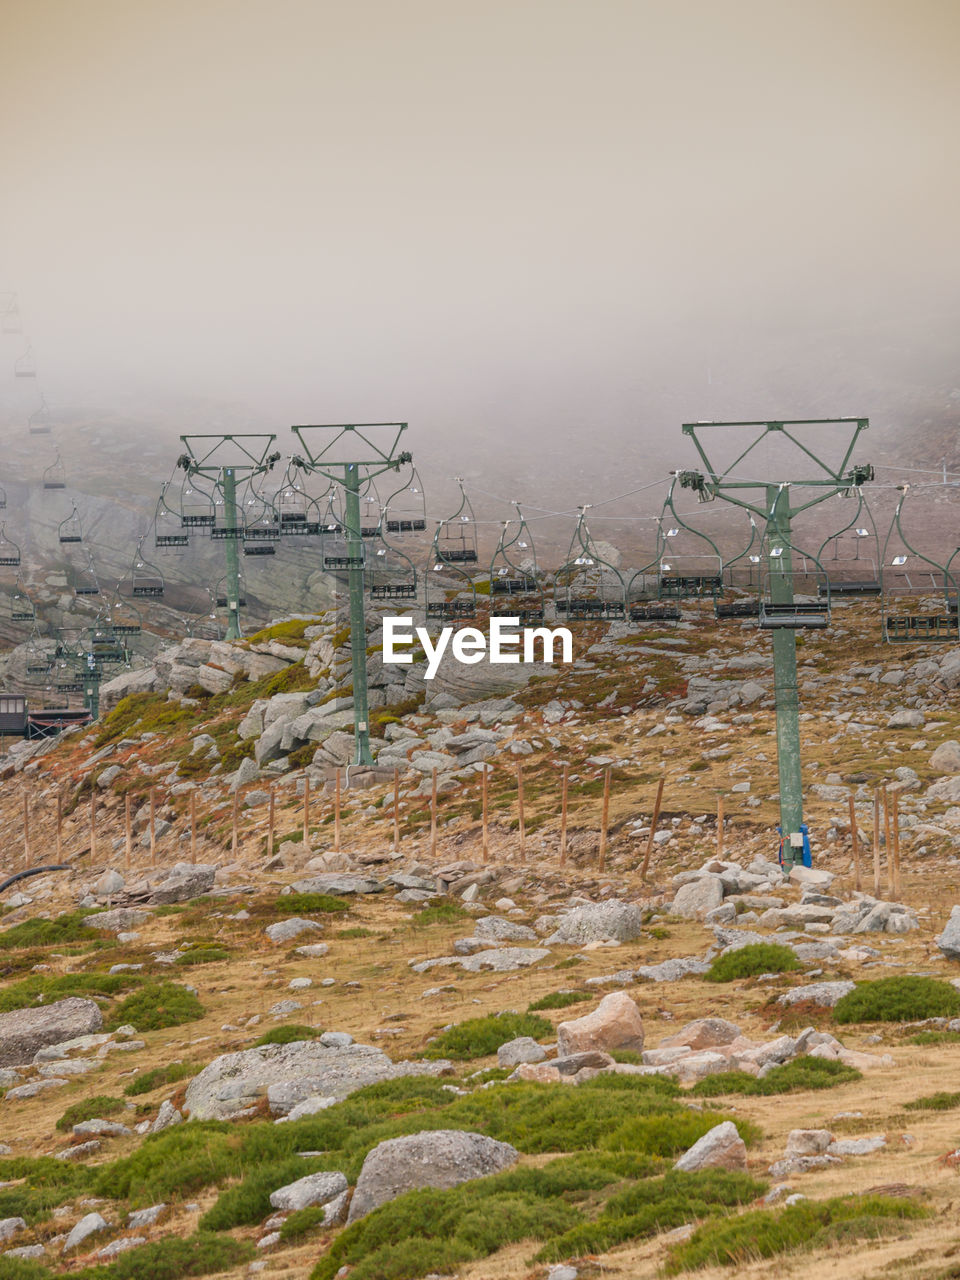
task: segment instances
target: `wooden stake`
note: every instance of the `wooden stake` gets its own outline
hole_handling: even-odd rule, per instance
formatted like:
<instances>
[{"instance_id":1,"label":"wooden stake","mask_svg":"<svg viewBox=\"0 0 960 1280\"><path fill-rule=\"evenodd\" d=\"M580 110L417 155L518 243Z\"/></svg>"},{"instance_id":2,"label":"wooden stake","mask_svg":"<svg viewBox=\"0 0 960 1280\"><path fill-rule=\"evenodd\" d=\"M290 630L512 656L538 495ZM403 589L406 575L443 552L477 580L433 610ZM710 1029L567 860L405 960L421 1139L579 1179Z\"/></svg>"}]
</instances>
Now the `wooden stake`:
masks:
<instances>
[{"instance_id":1,"label":"wooden stake","mask_svg":"<svg viewBox=\"0 0 960 1280\"><path fill-rule=\"evenodd\" d=\"M233 858L237 857L239 849L239 794L236 790L233 795L231 814L231 854Z\"/></svg>"},{"instance_id":2,"label":"wooden stake","mask_svg":"<svg viewBox=\"0 0 960 1280\"><path fill-rule=\"evenodd\" d=\"M310 852L310 781L309 776L305 775L304 780L303 805L303 847L305 851Z\"/></svg>"},{"instance_id":3,"label":"wooden stake","mask_svg":"<svg viewBox=\"0 0 960 1280\"><path fill-rule=\"evenodd\" d=\"M652 818L648 842L641 871L641 881L646 879L649 863L654 845L654 838L660 811L665 781L665 775L660 777Z\"/></svg>"},{"instance_id":4,"label":"wooden stake","mask_svg":"<svg viewBox=\"0 0 960 1280\"><path fill-rule=\"evenodd\" d=\"M879 897L880 893L880 801L879 792L875 787L873 802L873 859L874 881L874 896Z\"/></svg>"},{"instance_id":5,"label":"wooden stake","mask_svg":"<svg viewBox=\"0 0 960 1280\"><path fill-rule=\"evenodd\" d=\"M894 791L892 797L892 821L894 862L896 881L895 896L898 900L902 894L899 825L899 791Z\"/></svg>"},{"instance_id":6,"label":"wooden stake","mask_svg":"<svg viewBox=\"0 0 960 1280\"><path fill-rule=\"evenodd\" d=\"M481 776L481 792L482 840L482 856L485 863L489 860L488 802L488 769L485 763Z\"/></svg>"},{"instance_id":7,"label":"wooden stake","mask_svg":"<svg viewBox=\"0 0 960 1280\"><path fill-rule=\"evenodd\" d=\"M90 822L91 863L95 862L97 855L96 820L96 793L91 791Z\"/></svg>"},{"instance_id":8,"label":"wooden stake","mask_svg":"<svg viewBox=\"0 0 960 1280\"><path fill-rule=\"evenodd\" d=\"M399 815L399 769L395 766L394 770L393 793L394 791L393 805L393 848L394 852L399 852L400 842Z\"/></svg>"},{"instance_id":9,"label":"wooden stake","mask_svg":"<svg viewBox=\"0 0 960 1280\"><path fill-rule=\"evenodd\" d=\"M430 813L430 855L435 858L437 851L437 768L432 769L432 779Z\"/></svg>"},{"instance_id":10,"label":"wooden stake","mask_svg":"<svg viewBox=\"0 0 960 1280\"><path fill-rule=\"evenodd\" d=\"M56 848L56 855L58 864L62 859L62 831L63 809L63 799L62 792L58 791L57 798Z\"/></svg>"},{"instance_id":11,"label":"wooden stake","mask_svg":"<svg viewBox=\"0 0 960 1280\"><path fill-rule=\"evenodd\" d=\"M854 799L852 794L849 798L849 804L853 858L854 862L855 886L856 891L862 890L858 831Z\"/></svg>"},{"instance_id":12,"label":"wooden stake","mask_svg":"<svg viewBox=\"0 0 960 1280\"><path fill-rule=\"evenodd\" d=\"M565 763L563 767L561 790L561 818L560 841L560 866L565 864L567 852L567 822L568 800L568 767Z\"/></svg>"},{"instance_id":13,"label":"wooden stake","mask_svg":"<svg viewBox=\"0 0 960 1280\"><path fill-rule=\"evenodd\" d=\"M197 857L197 825L196 802L196 791L190 792L190 815L191 837L191 863L196 865Z\"/></svg>"},{"instance_id":14,"label":"wooden stake","mask_svg":"<svg viewBox=\"0 0 960 1280\"><path fill-rule=\"evenodd\" d=\"M24 786L23 797L23 861L24 869L28 869L30 862L30 809L28 792Z\"/></svg>"},{"instance_id":15,"label":"wooden stake","mask_svg":"<svg viewBox=\"0 0 960 1280\"><path fill-rule=\"evenodd\" d=\"M131 865L132 857L132 799L128 792L124 797L125 803L124 823L125 833L125 867L128 871Z\"/></svg>"},{"instance_id":16,"label":"wooden stake","mask_svg":"<svg viewBox=\"0 0 960 1280\"><path fill-rule=\"evenodd\" d=\"M893 859L893 850L891 834L889 794L885 785L882 792L885 843L888 874L888 891L895 896L896 890L896 880Z\"/></svg>"},{"instance_id":17,"label":"wooden stake","mask_svg":"<svg viewBox=\"0 0 960 1280\"><path fill-rule=\"evenodd\" d=\"M724 797L720 793L717 800L717 858L722 858L724 846Z\"/></svg>"},{"instance_id":18,"label":"wooden stake","mask_svg":"<svg viewBox=\"0 0 960 1280\"><path fill-rule=\"evenodd\" d=\"M269 792L268 827L267 842L267 857L270 861L273 856L275 832L275 794L273 785L270 785Z\"/></svg>"},{"instance_id":19,"label":"wooden stake","mask_svg":"<svg viewBox=\"0 0 960 1280\"><path fill-rule=\"evenodd\" d=\"M341 785L340 770L338 766L335 773L334 808L334 852L339 852L341 843Z\"/></svg>"},{"instance_id":20,"label":"wooden stake","mask_svg":"<svg viewBox=\"0 0 960 1280\"><path fill-rule=\"evenodd\" d=\"M519 854L521 861L525 861L526 852L525 845L525 815L524 792L522 765L518 761L517 768L518 810Z\"/></svg>"},{"instance_id":21,"label":"wooden stake","mask_svg":"<svg viewBox=\"0 0 960 1280\"><path fill-rule=\"evenodd\" d=\"M608 766L604 772L604 781L601 822L598 858L598 871L604 871L608 833L609 799L610 794L611 770Z\"/></svg>"},{"instance_id":22,"label":"wooden stake","mask_svg":"<svg viewBox=\"0 0 960 1280\"><path fill-rule=\"evenodd\" d=\"M150 850L151 865L156 867L156 797L155 788L151 787L149 793L149 803L150 807L149 820Z\"/></svg>"}]
</instances>

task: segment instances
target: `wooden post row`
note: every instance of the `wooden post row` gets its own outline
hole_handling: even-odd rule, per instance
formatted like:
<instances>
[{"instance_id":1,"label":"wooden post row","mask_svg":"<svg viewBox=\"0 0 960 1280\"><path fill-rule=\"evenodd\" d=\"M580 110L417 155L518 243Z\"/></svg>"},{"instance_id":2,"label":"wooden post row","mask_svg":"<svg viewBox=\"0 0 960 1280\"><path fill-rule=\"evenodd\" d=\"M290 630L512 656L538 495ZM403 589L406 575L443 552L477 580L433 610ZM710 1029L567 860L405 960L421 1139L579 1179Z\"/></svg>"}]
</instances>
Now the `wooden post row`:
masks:
<instances>
[{"instance_id":1,"label":"wooden post row","mask_svg":"<svg viewBox=\"0 0 960 1280\"><path fill-rule=\"evenodd\" d=\"M661 775L659 782L651 823L649 836L641 871L641 879L646 880L649 863L654 845L654 839L660 812L665 780L665 775Z\"/></svg>"}]
</instances>

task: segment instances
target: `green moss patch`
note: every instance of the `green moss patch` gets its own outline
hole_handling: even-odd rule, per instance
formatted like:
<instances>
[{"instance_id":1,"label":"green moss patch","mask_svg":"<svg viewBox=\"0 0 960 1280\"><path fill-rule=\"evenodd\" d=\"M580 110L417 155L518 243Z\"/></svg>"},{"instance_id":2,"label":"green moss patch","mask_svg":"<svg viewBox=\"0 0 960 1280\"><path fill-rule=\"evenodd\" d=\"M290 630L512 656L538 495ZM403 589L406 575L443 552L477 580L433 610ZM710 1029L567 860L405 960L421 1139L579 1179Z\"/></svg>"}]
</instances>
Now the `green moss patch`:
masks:
<instances>
[{"instance_id":1,"label":"green moss patch","mask_svg":"<svg viewBox=\"0 0 960 1280\"><path fill-rule=\"evenodd\" d=\"M834 1007L833 1018L836 1023L844 1024L882 1021L886 1022L911 1021L934 1017L952 1017L960 1013L960 993L948 983L927 977L905 975L856 984L856 988L840 999Z\"/></svg>"},{"instance_id":2,"label":"green moss patch","mask_svg":"<svg viewBox=\"0 0 960 1280\"><path fill-rule=\"evenodd\" d=\"M471 1019L458 1024L441 1033L424 1051L424 1056L430 1058L451 1058L462 1060L478 1058L494 1054L501 1045L520 1036L539 1037L552 1036L554 1032L553 1024L535 1014L506 1013L502 1015Z\"/></svg>"},{"instance_id":3,"label":"green moss patch","mask_svg":"<svg viewBox=\"0 0 960 1280\"><path fill-rule=\"evenodd\" d=\"M828 1088L861 1079L861 1071L836 1061L804 1056L775 1067L761 1080L744 1071L712 1074L699 1081L690 1091L693 1096L710 1097L734 1094L760 1096L768 1096L807 1089L816 1090Z\"/></svg>"},{"instance_id":4,"label":"green moss patch","mask_svg":"<svg viewBox=\"0 0 960 1280\"><path fill-rule=\"evenodd\" d=\"M136 1077L125 1086L123 1091L125 1096L138 1096L191 1077L202 1069L203 1063L190 1063L174 1062L147 1071Z\"/></svg>"},{"instance_id":5,"label":"green moss patch","mask_svg":"<svg viewBox=\"0 0 960 1280\"><path fill-rule=\"evenodd\" d=\"M116 1006L109 1022L111 1028L130 1023L140 1032L174 1026L202 1018L206 1011L196 995L182 986L170 982L148 983Z\"/></svg>"},{"instance_id":6,"label":"green moss patch","mask_svg":"<svg viewBox=\"0 0 960 1280\"><path fill-rule=\"evenodd\" d=\"M269 1030L255 1041L255 1047L272 1044L285 1044L317 1038L323 1034L323 1029L302 1024L287 1024Z\"/></svg>"},{"instance_id":7,"label":"green moss patch","mask_svg":"<svg viewBox=\"0 0 960 1280\"><path fill-rule=\"evenodd\" d=\"M560 991L547 994L528 1006L528 1013L541 1011L566 1008L578 1003L587 1002L596 998L593 993L582 991Z\"/></svg>"},{"instance_id":8,"label":"green moss patch","mask_svg":"<svg viewBox=\"0 0 960 1280\"><path fill-rule=\"evenodd\" d=\"M777 973L793 971L801 967L800 962L794 952L789 948L779 944L767 943L755 943L716 957L704 977L709 982L726 982L753 977L767 973Z\"/></svg>"},{"instance_id":9,"label":"green moss patch","mask_svg":"<svg viewBox=\"0 0 960 1280\"><path fill-rule=\"evenodd\" d=\"M60 1131L68 1131L76 1124L96 1118L103 1118L120 1113L127 1108L122 1099L108 1095L96 1095L79 1101L69 1106L56 1122L56 1128Z\"/></svg>"}]
</instances>

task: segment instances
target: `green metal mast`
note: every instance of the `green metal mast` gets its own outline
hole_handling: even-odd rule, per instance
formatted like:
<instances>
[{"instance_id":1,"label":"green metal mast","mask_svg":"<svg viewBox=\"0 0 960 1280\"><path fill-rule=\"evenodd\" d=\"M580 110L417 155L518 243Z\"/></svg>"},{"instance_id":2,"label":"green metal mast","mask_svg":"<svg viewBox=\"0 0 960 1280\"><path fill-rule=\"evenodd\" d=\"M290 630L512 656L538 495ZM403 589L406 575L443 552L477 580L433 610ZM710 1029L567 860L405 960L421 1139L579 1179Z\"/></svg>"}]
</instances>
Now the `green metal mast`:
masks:
<instances>
[{"instance_id":1,"label":"green metal mast","mask_svg":"<svg viewBox=\"0 0 960 1280\"><path fill-rule=\"evenodd\" d=\"M677 473L681 487L695 490L702 502L719 498L747 510L764 523L771 616L780 620L772 625L781 830L784 874L788 875L802 846L803 796L796 653L796 627L804 625L802 609L793 599L792 521L799 513L837 494L847 494L873 478L873 468L869 464L851 465L851 457L860 433L869 427L867 418L841 418L744 422L684 423L681 431L692 439L706 471L685 471ZM809 479L741 478L739 474L751 452L768 439L773 432L790 441L820 469ZM698 433L708 433L716 427L759 429L759 434L721 471L711 462ZM812 426L851 427L852 434L839 466L833 468L821 459L792 430ZM792 505L791 489L820 489L809 500ZM749 491L763 491L764 507L748 500L745 495Z\"/></svg>"},{"instance_id":2,"label":"green metal mast","mask_svg":"<svg viewBox=\"0 0 960 1280\"><path fill-rule=\"evenodd\" d=\"M181 435L186 451L178 460L178 465L190 476L202 475L214 479L223 498L223 523L218 525L212 520L209 527L212 536L223 539L225 547L227 626L225 640L241 639L240 603L239 546L244 534L242 515L238 510L236 496L238 475L245 479L270 471L280 456L279 452L268 452L277 438L274 433L240 434Z\"/></svg>"},{"instance_id":3,"label":"green metal mast","mask_svg":"<svg viewBox=\"0 0 960 1280\"><path fill-rule=\"evenodd\" d=\"M325 424L292 426L292 430L304 448L305 456L293 459L298 465L341 485L344 489L351 658L354 707L355 765L373 765L369 736L364 579L364 544L361 530L360 491L363 483L388 470L399 471L401 466L412 461L412 454L396 450L407 423L375 423L371 424ZM316 433L314 451L310 447L308 433Z\"/></svg>"}]
</instances>

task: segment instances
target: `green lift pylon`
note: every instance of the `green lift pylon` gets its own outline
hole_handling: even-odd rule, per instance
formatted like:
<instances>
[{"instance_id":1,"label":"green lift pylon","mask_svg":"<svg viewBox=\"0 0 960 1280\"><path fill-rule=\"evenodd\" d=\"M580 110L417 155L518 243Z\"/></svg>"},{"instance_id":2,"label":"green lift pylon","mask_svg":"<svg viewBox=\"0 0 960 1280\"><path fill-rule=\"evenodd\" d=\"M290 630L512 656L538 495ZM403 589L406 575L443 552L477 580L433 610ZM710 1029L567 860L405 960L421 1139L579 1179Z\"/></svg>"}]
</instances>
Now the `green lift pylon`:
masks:
<instances>
[{"instance_id":1,"label":"green lift pylon","mask_svg":"<svg viewBox=\"0 0 960 1280\"><path fill-rule=\"evenodd\" d=\"M217 523L214 511L208 527L212 537L223 540L225 545L227 627L225 639L233 641L242 637L240 617L239 547L244 535L243 517L237 506L236 495L238 477L245 479L268 472L280 457L279 452L269 453L277 437L272 433L218 434L184 435L180 437L186 451L178 460L178 465L190 476L201 475L213 479L222 497L224 511L222 522Z\"/></svg>"},{"instance_id":2,"label":"green lift pylon","mask_svg":"<svg viewBox=\"0 0 960 1280\"><path fill-rule=\"evenodd\" d=\"M795 860L799 862L806 832L803 822L803 797L796 653L796 629L806 625L825 625L829 609L829 582L826 608L814 615L814 606L806 606L793 600L792 521L798 514L834 495L851 493L875 476L870 464L851 465L851 456L861 432L869 428L867 418L824 419L739 422L684 423L681 431L692 439L707 472L679 471L680 486L694 490L702 502L718 498L743 508L764 523L770 600L766 610L761 600L760 623L772 630L783 870L788 876ZM789 479L766 477L742 478L743 465L760 443L768 441L773 432L788 440L819 469L811 478ZM699 436L719 427L759 429L759 433L722 472L711 461ZM839 465L835 469L821 459L795 434L795 429L806 427L852 428L852 433ZM794 505L791 500L792 489L816 489L813 497ZM750 490L763 492L763 507L746 495ZM746 464L756 466L759 456Z\"/></svg>"},{"instance_id":3,"label":"green lift pylon","mask_svg":"<svg viewBox=\"0 0 960 1280\"><path fill-rule=\"evenodd\" d=\"M412 454L396 451L407 423L299 425L291 428L303 446L305 456L294 458L296 464L342 486L344 493L344 520L347 545L350 639L354 707L355 765L373 765L369 741L369 729L364 582L364 544L361 530L360 491L363 484L388 470L398 471L402 465L412 462ZM314 450L309 446L312 435L315 445Z\"/></svg>"}]
</instances>

